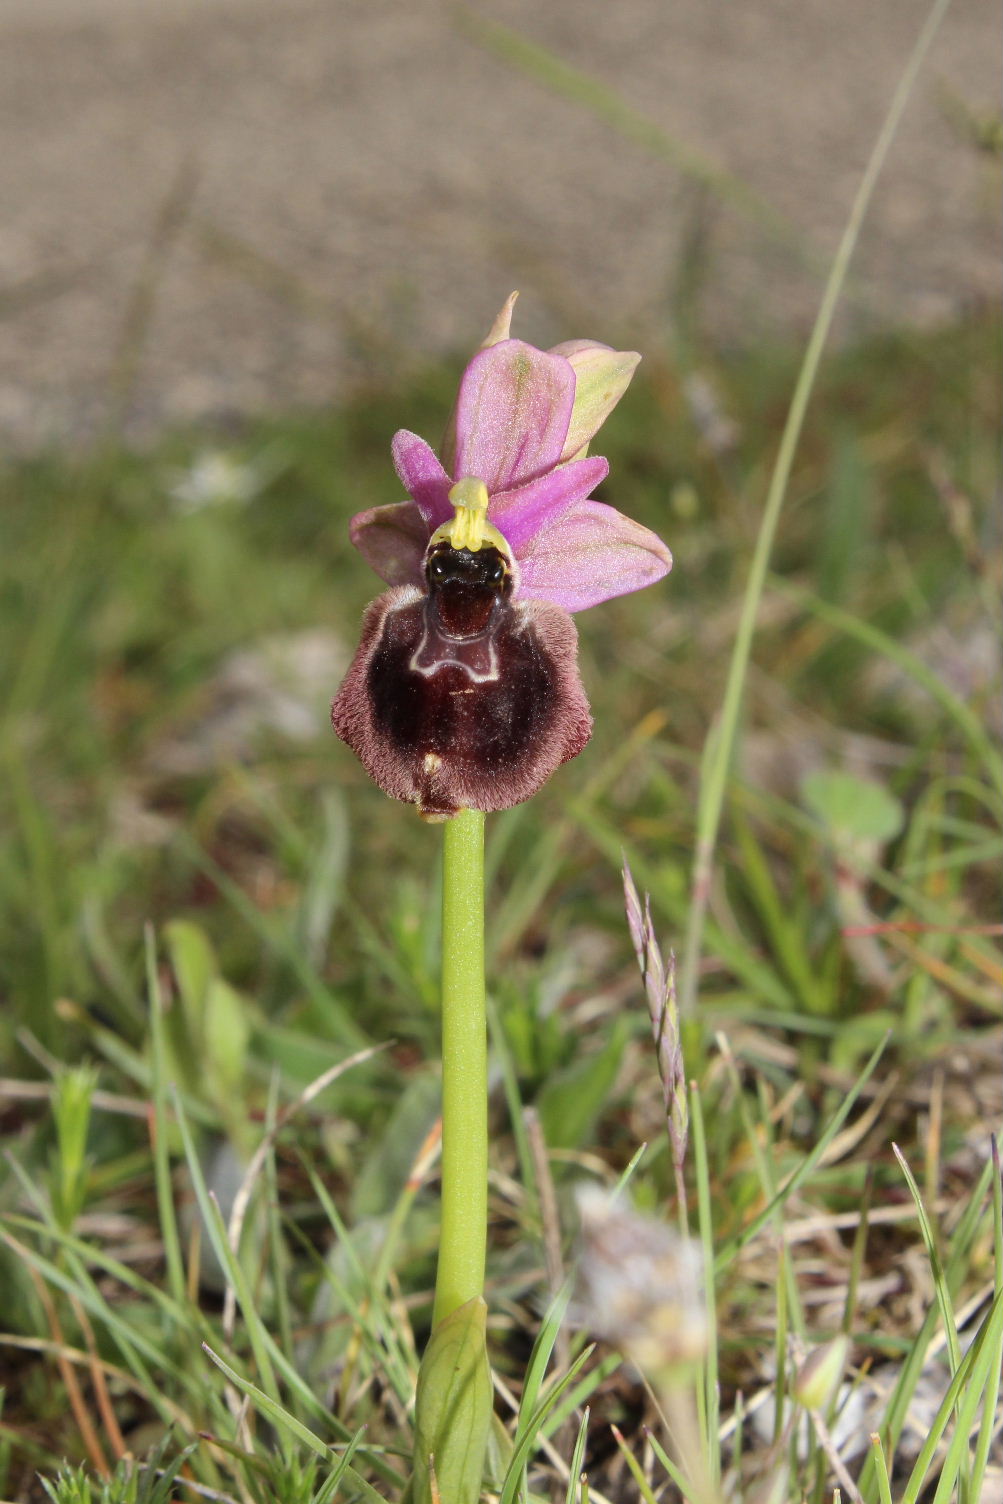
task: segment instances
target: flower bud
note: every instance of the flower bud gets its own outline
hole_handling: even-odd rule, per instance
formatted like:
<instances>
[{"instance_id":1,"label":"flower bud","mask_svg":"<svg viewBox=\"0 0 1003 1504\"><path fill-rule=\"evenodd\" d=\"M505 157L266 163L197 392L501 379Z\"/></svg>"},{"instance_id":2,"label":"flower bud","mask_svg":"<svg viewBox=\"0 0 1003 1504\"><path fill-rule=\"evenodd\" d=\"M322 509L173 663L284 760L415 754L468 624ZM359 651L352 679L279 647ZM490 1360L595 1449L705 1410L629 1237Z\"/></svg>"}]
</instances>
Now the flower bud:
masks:
<instances>
[{"instance_id":1,"label":"flower bud","mask_svg":"<svg viewBox=\"0 0 1003 1504\"><path fill-rule=\"evenodd\" d=\"M806 1409L825 1413L836 1396L842 1380L850 1350L850 1339L843 1333L814 1349L799 1367L792 1385L792 1396Z\"/></svg>"}]
</instances>

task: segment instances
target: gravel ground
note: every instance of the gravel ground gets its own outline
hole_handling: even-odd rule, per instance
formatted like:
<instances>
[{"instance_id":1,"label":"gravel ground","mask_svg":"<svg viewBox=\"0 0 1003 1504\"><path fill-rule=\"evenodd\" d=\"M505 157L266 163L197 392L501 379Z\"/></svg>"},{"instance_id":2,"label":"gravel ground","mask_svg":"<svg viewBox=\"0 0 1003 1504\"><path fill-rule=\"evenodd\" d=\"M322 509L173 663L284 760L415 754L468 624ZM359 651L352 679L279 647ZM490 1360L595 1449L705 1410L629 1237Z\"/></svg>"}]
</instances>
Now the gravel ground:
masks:
<instances>
[{"instance_id":1,"label":"gravel ground","mask_svg":"<svg viewBox=\"0 0 1003 1504\"><path fill-rule=\"evenodd\" d=\"M0 6L0 331L0 440L20 448L88 437L117 422L138 436L170 421L216 419L281 406L326 403L363 381L383 379L395 360L471 345L512 285L523 290L517 330L540 343L581 332L651 348L695 328L722 342L801 332L815 311L822 274L927 5L913 0L615 0L481 0L469 10L415 0L6 0ZM998 113L998 12L983 0L954 0L917 85L863 236L843 330L904 321L929 324L999 296L999 163L975 141ZM502 56L483 23L509 28L615 92L630 118L618 125Z\"/></svg>"}]
</instances>

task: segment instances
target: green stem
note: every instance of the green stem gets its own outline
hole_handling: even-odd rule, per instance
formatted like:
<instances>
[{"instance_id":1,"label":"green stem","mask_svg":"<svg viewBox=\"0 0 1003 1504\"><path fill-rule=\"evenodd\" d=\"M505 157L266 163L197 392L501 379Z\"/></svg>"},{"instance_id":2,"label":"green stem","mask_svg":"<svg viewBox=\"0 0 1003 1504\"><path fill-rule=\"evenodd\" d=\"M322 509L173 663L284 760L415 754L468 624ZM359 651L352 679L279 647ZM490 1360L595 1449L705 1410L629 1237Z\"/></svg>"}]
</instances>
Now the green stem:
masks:
<instances>
[{"instance_id":1,"label":"green stem","mask_svg":"<svg viewBox=\"0 0 1003 1504\"><path fill-rule=\"evenodd\" d=\"M484 813L465 809L447 822L444 834L442 933L442 1161L441 1236L433 1315L433 1327L461 1305L483 1294L487 1212L487 1036L484 973Z\"/></svg>"}]
</instances>

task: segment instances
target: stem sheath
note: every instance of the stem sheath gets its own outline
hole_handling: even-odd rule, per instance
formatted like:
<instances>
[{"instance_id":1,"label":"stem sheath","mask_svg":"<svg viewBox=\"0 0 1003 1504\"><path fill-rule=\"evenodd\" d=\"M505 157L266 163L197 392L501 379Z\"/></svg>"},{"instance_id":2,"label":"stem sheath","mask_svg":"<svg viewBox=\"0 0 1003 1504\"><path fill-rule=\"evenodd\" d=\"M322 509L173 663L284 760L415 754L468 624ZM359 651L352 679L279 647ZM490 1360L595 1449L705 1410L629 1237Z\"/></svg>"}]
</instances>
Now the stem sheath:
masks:
<instances>
[{"instance_id":1,"label":"stem sheath","mask_svg":"<svg viewBox=\"0 0 1003 1504\"><path fill-rule=\"evenodd\" d=\"M433 1315L433 1327L461 1305L483 1294L487 1212L487 1036L484 971L484 813L465 809L446 822L444 833L442 932L442 1157L441 1236Z\"/></svg>"}]
</instances>

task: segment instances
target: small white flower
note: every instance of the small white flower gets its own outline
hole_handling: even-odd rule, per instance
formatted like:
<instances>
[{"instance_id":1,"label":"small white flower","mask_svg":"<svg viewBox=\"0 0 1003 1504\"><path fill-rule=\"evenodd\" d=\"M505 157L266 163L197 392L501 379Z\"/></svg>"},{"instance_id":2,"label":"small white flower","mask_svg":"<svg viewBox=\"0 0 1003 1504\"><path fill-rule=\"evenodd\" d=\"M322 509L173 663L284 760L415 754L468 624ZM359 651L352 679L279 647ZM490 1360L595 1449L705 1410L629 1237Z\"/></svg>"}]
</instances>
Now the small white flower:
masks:
<instances>
[{"instance_id":1,"label":"small white flower","mask_svg":"<svg viewBox=\"0 0 1003 1504\"><path fill-rule=\"evenodd\" d=\"M614 1196L594 1186L583 1186L577 1196L581 1227L578 1293L582 1320L617 1347L643 1372L653 1376L697 1361L707 1353L709 1338L705 1296L706 1278L701 1246L695 1239L684 1238L664 1221L635 1212L624 1196Z\"/></svg>"},{"instance_id":2,"label":"small white flower","mask_svg":"<svg viewBox=\"0 0 1003 1504\"><path fill-rule=\"evenodd\" d=\"M167 490L178 511L186 514L225 504L246 504L258 494L271 477L272 469L260 462L247 462L224 450L214 449L203 451L195 457L187 470L178 472Z\"/></svg>"}]
</instances>

